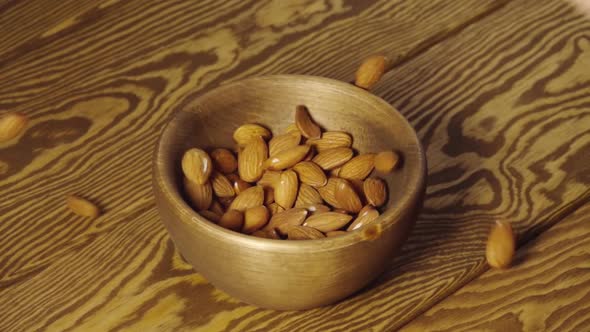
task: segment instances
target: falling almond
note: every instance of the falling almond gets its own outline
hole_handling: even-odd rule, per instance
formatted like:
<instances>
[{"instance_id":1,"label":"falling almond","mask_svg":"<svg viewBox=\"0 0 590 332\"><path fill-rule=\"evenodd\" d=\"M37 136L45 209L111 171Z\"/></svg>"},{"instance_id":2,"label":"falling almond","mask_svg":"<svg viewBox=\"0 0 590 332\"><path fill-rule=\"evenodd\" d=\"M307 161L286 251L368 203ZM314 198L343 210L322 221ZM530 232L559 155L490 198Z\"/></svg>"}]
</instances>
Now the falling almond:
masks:
<instances>
[{"instance_id":1,"label":"falling almond","mask_svg":"<svg viewBox=\"0 0 590 332\"><path fill-rule=\"evenodd\" d=\"M372 88L381 78L386 71L388 66L389 62L388 58L382 55L372 55L374 56L367 57L362 63L356 73L355 78L355 85L368 90Z\"/></svg>"},{"instance_id":2,"label":"falling almond","mask_svg":"<svg viewBox=\"0 0 590 332\"><path fill-rule=\"evenodd\" d=\"M8 113L0 117L0 143L10 140L18 136L26 127L28 123L28 119L25 115L18 113Z\"/></svg>"},{"instance_id":3,"label":"falling almond","mask_svg":"<svg viewBox=\"0 0 590 332\"><path fill-rule=\"evenodd\" d=\"M394 169L395 169L399 162L400 157L396 152L392 151L384 151L379 153L375 156L374 163L375 169L379 172L385 174L390 173Z\"/></svg>"},{"instance_id":4,"label":"falling almond","mask_svg":"<svg viewBox=\"0 0 590 332\"><path fill-rule=\"evenodd\" d=\"M508 222L496 221L489 234L489 235L486 247L486 258L490 266L501 269L505 269L510 267L516 249L515 236L512 227Z\"/></svg>"},{"instance_id":5,"label":"falling almond","mask_svg":"<svg viewBox=\"0 0 590 332\"><path fill-rule=\"evenodd\" d=\"M296 108L295 121L296 126L304 137L309 138L320 138L321 134L321 129L312 119L306 106L302 105L298 105Z\"/></svg>"},{"instance_id":6,"label":"falling almond","mask_svg":"<svg viewBox=\"0 0 590 332\"><path fill-rule=\"evenodd\" d=\"M100 209L93 203L85 199L78 196L72 195L67 196L67 205L71 211L80 216L92 218L97 218L100 214Z\"/></svg>"}]
</instances>

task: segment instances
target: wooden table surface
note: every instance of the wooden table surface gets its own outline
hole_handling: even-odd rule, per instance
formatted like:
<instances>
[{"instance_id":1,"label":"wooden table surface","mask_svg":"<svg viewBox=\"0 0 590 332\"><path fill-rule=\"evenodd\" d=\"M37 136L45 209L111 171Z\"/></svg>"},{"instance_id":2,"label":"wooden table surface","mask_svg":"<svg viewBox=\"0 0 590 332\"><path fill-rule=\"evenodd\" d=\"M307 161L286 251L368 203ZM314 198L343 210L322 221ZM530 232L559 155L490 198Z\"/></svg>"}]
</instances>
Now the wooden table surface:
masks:
<instances>
[{"instance_id":1,"label":"wooden table surface","mask_svg":"<svg viewBox=\"0 0 590 332\"><path fill-rule=\"evenodd\" d=\"M22 112L32 120L23 135L0 146L0 331L389 331L394 329L460 331L582 331L590 326L590 36L590 20L570 4L560 0L429 0L219 1L61 0L2 0L0 8L0 112ZM416 227L401 254L391 261L385 274L363 292L332 306L301 312L278 312L245 305L214 288L182 259L160 222L152 197L150 172L153 147L161 129L181 103L220 84L252 76L279 73L309 74L350 81L361 58L373 53L385 53L394 59L394 68L373 91L400 110L415 127L425 147L429 165L427 197ZM519 253L515 268L507 271L489 271L484 259L485 239L494 219L508 220L518 232ZM98 202L106 213L93 221L72 215L65 206L64 196L73 192Z\"/></svg>"}]
</instances>

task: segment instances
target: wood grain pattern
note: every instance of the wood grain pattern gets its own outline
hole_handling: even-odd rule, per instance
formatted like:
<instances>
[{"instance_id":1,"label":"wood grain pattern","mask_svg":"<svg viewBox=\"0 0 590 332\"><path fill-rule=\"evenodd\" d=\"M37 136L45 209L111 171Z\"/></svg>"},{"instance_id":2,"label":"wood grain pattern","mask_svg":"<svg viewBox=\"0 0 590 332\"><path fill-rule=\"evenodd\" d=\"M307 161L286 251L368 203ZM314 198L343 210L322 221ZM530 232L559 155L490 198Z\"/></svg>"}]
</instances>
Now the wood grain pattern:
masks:
<instances>
[{"instance_id":1,"label":"wood grain pattern","mask_svg":"<svg viewBox=\"0 0 590 332\"><path fill-rule=\"evenodd\" d=\"M26 50L14 40L3 45L0 61L0 109L23 112L32 118L32 125L20 139L0 147L0 313L0 330L159 330L296 331L391 330L403 324L484 271L483 244L489 223L499 217L513 222L524 241L543 231L588 199L590 140L589 125L589 22L561 1L347 1L297 2L292 7L278 1L176 2L111 1L84 11L75 25L47 39L41 35L45 28L26 33L30 37ZM337 305L311 311L278 313L243 305L211 287L180 258L160 224L154 208L149 177L152 145L171 112L193 94L229 80L270 73L303 73L350 80L360 58L375 51L394 55L398 65L374 91L402 111L417 129L428 151L430 178L425 210L402 256L391 264L386 274L369 289ZM66 213L64 194L81 193L101 203L105 215L91 222Z\"/></svg>"},{"instance_id":2,"label":"wood grain pattern","mask_svg":"<svg viewBox=\"0 0 590 332\"><path fill-rule=\"evenodd\" d=\"M405 326L401 331L574 331L585 331L590 323L590 204L586 205L567 217L519 250L515 259L516 265L508 271L491 270L485 273Z\"/></svg>"}]
</instances>

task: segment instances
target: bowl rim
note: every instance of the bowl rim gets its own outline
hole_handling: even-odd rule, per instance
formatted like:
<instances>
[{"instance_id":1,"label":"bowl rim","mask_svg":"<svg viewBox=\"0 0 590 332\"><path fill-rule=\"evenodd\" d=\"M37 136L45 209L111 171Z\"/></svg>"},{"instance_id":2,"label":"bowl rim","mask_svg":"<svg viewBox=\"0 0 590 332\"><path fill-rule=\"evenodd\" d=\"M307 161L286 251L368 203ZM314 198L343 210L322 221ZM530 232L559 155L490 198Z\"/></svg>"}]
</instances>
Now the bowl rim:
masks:
<instances>
[{"instance_id":1,"label":"bowl rim","mask_svg":"<svg viewBox=\"0 0 590 332\"><path fill-rule=\"evenodd\" d=\"M153 155L152 176L152 184L155 190L159 190L169 206L181 209L180 214L191 216L189 226L197 230L201 229L207 232L212 236L226 240L235 241L236 245L280 252L291 252L305 250L316 251L318 247L331 250L349 246L365 240L362 236L360 228L340 236L319 239L299 241L290 241L262 238L229 230L218 225L206 219L199 214L184 200L174 182L164 178L166 160L163 159L162 143L165 138L173 136L173 123L179 112L185 111L189 104L198 104L199 100L208 94L222 90L235 88L253 81L268 80L286 80L290 81L297 80L310 81L348 90L352 94L359 94L374 101L381 106L387 109L410 129L416 150L417 165L418 169L410 179L407 186L414 189L403 196L395 205L389 208L377 218L376 222L383 225L383 231L397 223L405 211L403 211L411 202L420 200L424 193L427 174L426 156L424 150L415 130L403 115L393 106L381 98L367 91L352 84L337 80L318 76L289 74L281 74L250 77L223 84L202 93L179 106L159 134ZM388 219L390 222L381 222Z\"/></svg>"}]
</instances>

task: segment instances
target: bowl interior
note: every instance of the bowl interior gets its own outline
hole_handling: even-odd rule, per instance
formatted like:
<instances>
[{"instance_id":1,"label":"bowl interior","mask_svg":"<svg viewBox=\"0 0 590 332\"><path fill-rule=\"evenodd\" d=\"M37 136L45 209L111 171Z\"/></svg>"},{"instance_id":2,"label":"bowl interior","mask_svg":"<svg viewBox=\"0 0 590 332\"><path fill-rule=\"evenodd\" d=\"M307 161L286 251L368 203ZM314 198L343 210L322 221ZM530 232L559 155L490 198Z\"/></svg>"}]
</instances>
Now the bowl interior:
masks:
<instances>
[{"instance_id":1,"label":"bowl interior","mask_svg":"<svg viewBox=\"0 0 590 332\"><path fill-rule=\"evenodd\" d=\"M235 145L232 138L233 131L239 126L246 123L258 123L270 129L274 135L284 132L287 126L293 123L296 105L303 104L308 107L313 118L324 130L349 132L353 138L353 148L360 152L377 152L391 149L401 152L402 166L392 174L379 176L388 183L389 200L380 217L389 222L395 222L395 217L413 197L419 195L424 180L425 162L421 146L412 127L392 106L370 93L346 83L313 76L282 75L253 78L221 86L198 97L183 106L163 132L156 153L158 171L166 181L176 199L182 199L180 162L184 151L192 147L207 149L222 147L233 149ZM183 208L190 209L185 203Z\"/></svg>"}]
</instances>

